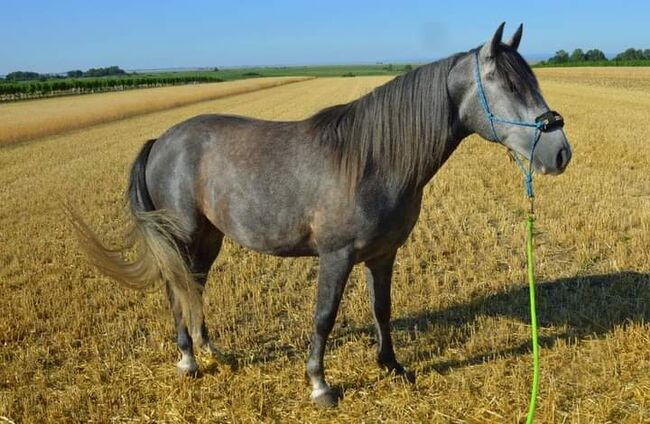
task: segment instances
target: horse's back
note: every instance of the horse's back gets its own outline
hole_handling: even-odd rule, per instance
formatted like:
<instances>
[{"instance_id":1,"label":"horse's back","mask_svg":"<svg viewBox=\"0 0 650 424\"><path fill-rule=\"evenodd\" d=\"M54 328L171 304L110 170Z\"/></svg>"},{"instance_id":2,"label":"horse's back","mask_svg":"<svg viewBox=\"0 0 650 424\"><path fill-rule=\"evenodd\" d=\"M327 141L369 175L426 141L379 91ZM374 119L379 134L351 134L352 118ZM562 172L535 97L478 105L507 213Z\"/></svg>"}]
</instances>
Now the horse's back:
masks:
<instances>
[{"instance_id":1,"label":"horse's back","mask_svg":"<svg viewBox=\"0 0 650 424\"><path fill-rule=\"evenodd\" d=\"M201 115L178 124L160 137L152 150L147 171L147 183L153 200L157 207L171 209L182 215L198 219L204 217L225 234L246 247L269 253L283 255L306 255L315 254L311 222L318 189L323 183L325 165L315 148L301 122L277 122L230 115Z\"/></svg>"}]
</instances>

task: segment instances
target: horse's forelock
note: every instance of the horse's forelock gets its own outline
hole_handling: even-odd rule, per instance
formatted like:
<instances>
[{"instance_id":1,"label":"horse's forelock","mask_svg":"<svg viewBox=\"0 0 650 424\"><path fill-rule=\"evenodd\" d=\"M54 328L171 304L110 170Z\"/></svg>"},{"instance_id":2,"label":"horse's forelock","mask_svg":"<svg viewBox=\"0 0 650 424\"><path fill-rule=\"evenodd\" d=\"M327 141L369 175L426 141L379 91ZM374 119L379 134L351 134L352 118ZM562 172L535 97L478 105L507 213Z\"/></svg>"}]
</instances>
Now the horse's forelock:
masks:
<instances>
[{"instance_id":1,"label":"horse's forelock","mask_svg":"<svg viewBox=\"0 0 650 424\"><path fill-rule=\"evenodd\" d=\"M502 45L500 53L496 57L496 71L500 78L504 80L510 90L525 99L532 99L536 94L539 89L537 80L531 68L524 58L515 50L506 45Z\"/></svg>"}]
</instances>

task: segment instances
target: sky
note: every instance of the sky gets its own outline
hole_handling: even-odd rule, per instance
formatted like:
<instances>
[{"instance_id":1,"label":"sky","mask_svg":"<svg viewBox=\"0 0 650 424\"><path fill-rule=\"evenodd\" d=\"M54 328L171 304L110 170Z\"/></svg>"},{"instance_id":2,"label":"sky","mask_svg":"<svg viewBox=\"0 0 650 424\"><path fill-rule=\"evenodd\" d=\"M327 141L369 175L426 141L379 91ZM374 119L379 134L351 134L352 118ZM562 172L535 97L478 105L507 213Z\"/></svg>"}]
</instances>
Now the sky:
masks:
<instances>
[{"instance_id":1,"label":"sky","mask_svg":"<svg viewBox=\"0 0 650 424\"><path fill-rule=\"evenodd\" d=\"M124 1L0 0L0 75L17 70L44 72L64 72L68 70L116 65L128 70L185 67L277 65L344 64L387 62L426 62L475 47L488 40L502 21L506 21L506 36L510 36L520 22L524 24L524 34L520 50L524 56L535 58L564 50L599 48L607 54L617 53L629 47L650 48L650 2L646 0L617 1L585 0L569 1L469 1L457 0L435 1L382 0L258 1L239 0L219 1L136 0Z\"/></svg>"}]
</instances>

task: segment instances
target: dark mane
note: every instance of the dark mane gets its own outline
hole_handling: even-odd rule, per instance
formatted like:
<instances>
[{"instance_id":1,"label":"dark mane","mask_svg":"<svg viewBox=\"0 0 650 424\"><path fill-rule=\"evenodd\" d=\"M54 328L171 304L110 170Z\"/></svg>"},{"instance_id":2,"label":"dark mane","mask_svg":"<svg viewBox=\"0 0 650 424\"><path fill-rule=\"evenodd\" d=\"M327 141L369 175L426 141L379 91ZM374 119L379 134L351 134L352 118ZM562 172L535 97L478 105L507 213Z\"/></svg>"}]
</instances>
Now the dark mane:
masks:
<instances>
[{"instance_id":1,"label":"dark mane","mask_svg":"<svg viewBox=\"0 0 650 424\"><path fill-rule=\"evenodd\" d=\"M430 64L419 67L409 73L401 75L353 102L324 109L308 119L308 123L318 142L331 152L333 162L354 186L364 174L375 173L383 176L402 189L412 182L421 180L430 169L441 165L446 147L452 132L452 108L447 89L447 76L460 55L456 55Z\"/></svg>"},{"instance_id":2,"label":"dark mane","mask_svg":"<svg viewBox=\"0 0 650 424\"><path fill-rule=\"evenodd\" d=\"M502 43L500 54L496 55L496 70L501 80L506 81L509 90L525 100L529 100L534 98L539 89L537 80L532 70L528 64L517 51Z\"/></svg>"}]
</instances>

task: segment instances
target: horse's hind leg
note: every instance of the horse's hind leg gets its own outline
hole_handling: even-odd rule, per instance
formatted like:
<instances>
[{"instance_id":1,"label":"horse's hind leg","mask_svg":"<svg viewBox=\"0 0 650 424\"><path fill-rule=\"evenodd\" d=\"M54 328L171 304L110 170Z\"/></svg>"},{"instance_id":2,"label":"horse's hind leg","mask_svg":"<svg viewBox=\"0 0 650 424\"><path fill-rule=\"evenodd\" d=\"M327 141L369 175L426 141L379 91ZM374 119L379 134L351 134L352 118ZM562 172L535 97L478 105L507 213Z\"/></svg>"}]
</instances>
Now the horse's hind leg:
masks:
<instances>
[{"instance_id":1,"label":"horse's hind leg","mask_svg":"<svg viewBox=\"0 0 650 424\"><path fill-rule=\"evenodd\" d=\"M195 244L191 252L191 263L190 268L195 277L196 281L204 291L207 281L208 273L212 265L216 259L221 249L223 238L223 234L209 223L206 223L200 237ZM215 356L219 355L218 351L213 345L210 340L207 326L204 319L201 325L200 340L195 340L195 344L201 349Z\"/></svg>"},{"instance_id":2,"label":"horse's hind leg","mask_svg":"<svg viewBox=\"0 0 650 424\"><path fill-rule=\"evenodd\" d=\"M184 322L180 304L167 285L167 293L170 303L177 335L177 344L181 354L181 358L177 364L177 370L180 375L195 375L198 368L194 353L194 345L210 352L215 358L221 355L210 341L207 327L204 320L201 325L200 340L193 340ZM196 234L189 246L187 246L187 259L189 267L197 284L204 288L207 281L208 273L220 250L222 244L223 234L209 224L205 224Z\"/></svg>"},{"instance_id":3,"label":"horse's hind leg","mask_svg":"<svg viewBox=\"0 0 650 424\"><path fill-rule=\"evenodd\" d=\"M176 342L181 354L181 358L176 364L178 374L182 376L194 376L198 370L198 366L195 359L192 339L189 334L183 319L182 311L180 303L173 293L168 283L166 286L166 290L170 305L174 321L174 325L176 330Z\"/></svg>"}]
</instances>

